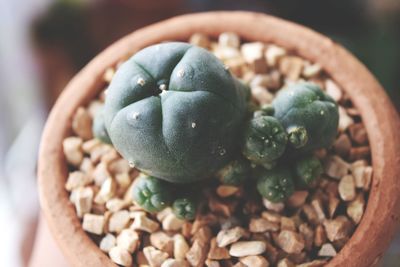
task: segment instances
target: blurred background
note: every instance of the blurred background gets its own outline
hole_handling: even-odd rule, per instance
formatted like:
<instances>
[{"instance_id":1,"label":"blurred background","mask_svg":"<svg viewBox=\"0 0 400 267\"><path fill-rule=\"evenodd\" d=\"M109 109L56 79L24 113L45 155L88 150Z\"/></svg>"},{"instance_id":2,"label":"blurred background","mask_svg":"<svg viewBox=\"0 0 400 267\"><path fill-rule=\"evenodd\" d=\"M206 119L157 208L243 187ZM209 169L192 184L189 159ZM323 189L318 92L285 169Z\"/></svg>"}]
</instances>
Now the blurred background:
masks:
<instances>
[{"instance_id":1,"label":"blurred background","mask_svg":"<svg viewBox=\"0 0 400 267\"><path fill-rule=\"evenodd\" d=\"M39 211L36 188L36 167L37 153L41 131L47 114L57 97L71 77L99 52L119 38L136 29L149 24L178 14L214 10L249 10L271 14L306 25L329 36L349 49L371 70L382 84L399 110L400 104L400 5L399 0L249 0L67 0L0 0L0 226L2 230L0 246L0 254L1 266L21 267L26 266L32 250ZM400 258L400 240L393 243L385 258L382 266L399 266Z\"/></svg>"}]
</instances>

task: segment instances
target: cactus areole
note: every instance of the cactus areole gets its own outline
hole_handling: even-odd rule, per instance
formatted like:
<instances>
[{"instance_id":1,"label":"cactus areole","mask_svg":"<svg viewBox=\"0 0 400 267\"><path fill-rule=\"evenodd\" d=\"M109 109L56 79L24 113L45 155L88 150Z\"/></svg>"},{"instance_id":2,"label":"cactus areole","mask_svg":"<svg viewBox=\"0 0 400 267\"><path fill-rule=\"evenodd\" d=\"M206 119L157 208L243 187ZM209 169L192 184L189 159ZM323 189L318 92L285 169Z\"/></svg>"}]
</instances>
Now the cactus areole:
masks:
<instances>
[{"instance_id":1,"label":"cactus areole","mask_svg":"<svg viewBox=\"0 0 400 267\"><path fill-rule=\"evenodd\" d=\"M131 165L148 174L175 183L186 183L205 178L215 172L229 162L237 151L239 142L237 138L246 114L248 90L242 83L235 79L216 57L204 49L186 43L172 42L150 46L138 52L121 66L116 73L108 89L104 109L104 120L106 129L113 145Z\"/></svg>"}]
</instances>

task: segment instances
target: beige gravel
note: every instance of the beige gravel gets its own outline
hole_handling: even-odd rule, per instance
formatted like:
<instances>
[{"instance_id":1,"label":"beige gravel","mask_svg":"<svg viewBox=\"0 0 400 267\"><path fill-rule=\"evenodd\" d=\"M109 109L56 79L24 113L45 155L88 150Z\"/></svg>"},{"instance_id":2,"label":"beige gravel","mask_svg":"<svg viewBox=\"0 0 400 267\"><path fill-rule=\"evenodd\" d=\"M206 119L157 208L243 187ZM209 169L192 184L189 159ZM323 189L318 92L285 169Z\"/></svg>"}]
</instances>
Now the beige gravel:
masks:
<instances>
[{"instance_id":1,"label":"beige gravel","mask_svg":"<svg viewBox=\"0 0 400 267\"><path fill-rule=\"evenodd\" d=\"M146 213L132 201L131 192L133 181L138 174L118 153L113 147L94 139L91 129L93 118L104 103L104 91L86 107L79 107L72 119L72 135L63 140L64 155L69 167L65 188L70 194L70 199L82 224L82 228L92 236L101 250L108 254L112 261L123 266L154 266L158 267L193 266L221 267L226 266L244 267L248 266L309 267L322 266L339 252L362 219L367 203L373 175L367 133L357 110L351 104L337 82L331 79L319 64L305 60L290 51L276 45L257 42L243 43L235 33L222 33L216 41L201 33L192 36L189 42L211 50L226 65L230 72L249 84L254 102L260 104L270 103L279 89L291 83L301 80L314 81L339 103L339 133L332 149L324 149L314 152L324 163L324 173L310 190L297 191L285 202L273 203L244 190L243 186L229 186L216 183L205 183L202 210L191 223L176 218L170 207L156 214ZM109 83L116 71L116 66L111 66L104 73L104 82Z\"/></svg>"}]
</instances>

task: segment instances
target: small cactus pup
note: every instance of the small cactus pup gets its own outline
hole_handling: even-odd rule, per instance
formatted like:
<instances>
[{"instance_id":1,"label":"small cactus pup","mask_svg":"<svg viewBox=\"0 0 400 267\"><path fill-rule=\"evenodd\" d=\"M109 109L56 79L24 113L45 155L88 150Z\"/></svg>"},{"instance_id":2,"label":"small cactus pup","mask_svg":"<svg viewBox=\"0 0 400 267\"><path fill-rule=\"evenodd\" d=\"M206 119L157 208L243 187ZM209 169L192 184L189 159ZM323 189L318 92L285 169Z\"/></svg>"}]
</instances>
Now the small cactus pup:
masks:
<instances>
[{"instance_id":1,"label":"small cactus pup","mask_svg":"<svg viewBox=\"0 0 400 267\"><path fill-rule=\"evenodd\" d=\"M275 118L271 116L258 116L249 120L244 133L244 142L242 152L245 157L253 163L264 166L265 168L270 169L275 166L275 162L282 156L286 148L287 140L287 134L281 123Z\"/></svg>"},{"instance_id":2,"label":"small cactus pup","mask_svg":"<svg viewBox=\"0 0 400 267\"><path fill-rule=\"evenodd\" d=\"M181 197L183 198L178 198L173 202L172 207L173 212L177 218L184 220L192 220L195 218L197 209L197 203L193 198L187 197Z\"/></svg>"},{"instance_id":3,"label":"small cactus pup","mask_svg":"<svg viewBox=\"0 0 400 267\"><path fill-rule=\"evenodd\" d=\"M294 171L297 179L296 180L299 186L304 187L309 185L319 177L323 172L323 168L321 163L319 159L312 155L309 155L296 160L294 164Z\"/></svg>"},{"instance_id":4,"label":"small cactus pup","mask_svg":"<svg viewBox=\"0 0 400 267\"><path fill-rule=\"evenodd\" d=\"M237 186L240 185L251 176L251 167L250 162L242 157L239 157L239 158L232 161L218 171L216 175L222 184Z\"/></svg>"},{"instance_id":5,"label":"small cactus pup","mask_svg":"<svg viewBox=\"0 0 400 267\"><path fill-rule=\"evenodd\" d=\"M121 66L116 72L109 86L104 108L104 119L106 128L113 145L122 156L138 169L152 176L174 183L188 183L209 177L230 161L239 149L238 137L247 112L248 88L234 77L214 55L204 49L185 43L171 42L150 46L138 52Z\"/></svg>"},{"instance_id":6,"label":"small cactus pup","mask_svg":"<svg viewBox=\"0 0 400 267\"><path fill-rule=\"evenodd\" d=\"M271 170L262 169L258 170L257 175L257 189L260 194L265 198L274 203L283 201L293 194L294 190L294 185L293 176L290 170L282 166L278 166Z\"/></svg>"},{"instance_id":7,"label":"small cactus pup","mask_svg":"<svg viewBox=\"0 0 400 267\"><path fill-rule=\"evenodd\" d=\"M132 188L132 192L133 200L140 206L144 209L149 212L157 212L167 207L171 204L173 197L173 191L170 184L160 179L150 176L144 174L140 174L135 180Z\"/></svg>"},{"instance_id":8,"label":"small cactus pup","mask_svg":"<svg viewBox=\"0 0 400 267\"><path fill-rule=\"evenodd\" d=\"M322 91L318 85L311 83L301 82L289 86L279 92L273 101L274 115L284 126L288 134L288 140L292 147L296 150L297 154L303 154L306 152L310 152L316 149L329 147L335 139L337 133L339 117L338 108L337 104L332 98Z\"/></svg>"},{"instance_id":9,"label":"small cactus pup","mask_svg":"<svg viewBox=\"0 0 400 267\"><path fill-rule=\"evenodd\" d=\"M95 115L94 119L92 129L93 132L95 137L101 141L108 144L111 144L111 141L106 128L105 129L104 118L103 109L102 109Z\"/></svg>"}]
</instances>

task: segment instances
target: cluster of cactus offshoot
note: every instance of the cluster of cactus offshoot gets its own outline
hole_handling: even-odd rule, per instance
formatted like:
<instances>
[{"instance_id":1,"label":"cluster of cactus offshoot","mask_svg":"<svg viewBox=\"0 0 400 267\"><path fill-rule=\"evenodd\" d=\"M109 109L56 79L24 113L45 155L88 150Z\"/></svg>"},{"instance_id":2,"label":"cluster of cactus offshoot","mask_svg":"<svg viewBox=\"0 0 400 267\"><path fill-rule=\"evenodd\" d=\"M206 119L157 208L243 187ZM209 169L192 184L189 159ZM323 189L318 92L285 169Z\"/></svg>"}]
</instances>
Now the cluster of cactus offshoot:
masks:
<instances>
[{"instance_id":1,"label":"cluster of cactus offshoot","mask_svg":"<svg viewBox=\"0 0 400 267\"><path fill-rule=\"evenodd\" d=\"M134 201L148 212L157 212L170 206L179 219L194 220L198 195L195 189L197 181L217 176L223 184L234 185L255 181L258 192L271 202L281 202L290 196L297 187L305 187L312 183L322 172L321 162L312 154L316 149L329 147L336 136L339 116L337 104L316 85L309 83L298 83L281 90L271 105L254 108L245 85L230 74L219 60L206 50L182 43L168 43L149 47L139 52L119 68L109 87L104 109L95 120L93 128L96 137L104 142L112 143L122 156L143 172L135 180L132 192Z\"/></svg>"},{"instance_id":2,"label":"cluster of cactus offshoot","mask_svg":"<svg viewBox=\"0 0 400 267\"><path fill-rule=\"evenodd\" d=\"M197 200L183 188L175 188L169 183L161 179L146 175L142 173L135 179L135 185L132 190L133 198L142 208L149 212L157 212L169 206L172 206L172 210L178 218L185 220L191 220L195 218ZM176 198L172 199L174 195Z\"/></svg>"},{"instance_id":3,"label":"cluster of cactus offshoot","mask_svg":"<svg viewBox=\"0 0 400 267\"><path fill-rule=\"evenodd\" d=\"M224 167L218 174L222 183L237 185L243 183L243 177L254 177L257 181L257 190L262 196L272 202L280 202L286 199L298 188L305 188L321 175L323 170L321 161L312 154L316 149L328 147L332 144L337 132L338 122L338 105L315 84L305 82L292 85L280 91L272 104L251 112L252 116L245 127L242 143L242 155L236 160Z\"/></svg>"}]
</instances>

